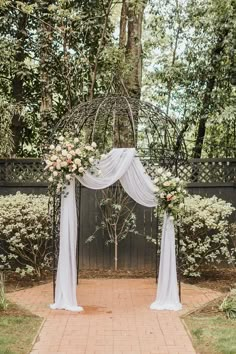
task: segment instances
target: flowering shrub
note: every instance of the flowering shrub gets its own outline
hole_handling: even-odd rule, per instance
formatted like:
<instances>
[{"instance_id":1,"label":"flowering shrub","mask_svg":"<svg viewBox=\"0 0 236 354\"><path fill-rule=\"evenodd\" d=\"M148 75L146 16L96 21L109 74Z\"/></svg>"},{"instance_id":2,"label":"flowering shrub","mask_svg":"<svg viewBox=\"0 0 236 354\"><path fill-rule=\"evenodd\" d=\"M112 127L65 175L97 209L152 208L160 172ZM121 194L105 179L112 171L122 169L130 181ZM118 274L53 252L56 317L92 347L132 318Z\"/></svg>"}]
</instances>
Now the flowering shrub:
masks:
<instances>
[{"instance_id":1,"label":"flowering shrub","mask_svg":"<svg viewBox=\"0 0 236 354\"><path fill-rule=\"evenodd\" d=\"M51 249L51 236L49 226L50 226L47 208L48 206L48 196L27 195L18 193L16 195L0 196L0 268L7 268L14 271L22 276L28 275L41 277L43 271L50 267L52 258Z\"/></svg>"},{"instance_id":2,"label":"flowering shrub","mask_svg":"<svg viewBox=\"0 0 236 354\"><path fill-rule=\"evenodd\" d=\"M58 139L58 143L56 146L52 144L49 148L49 153L47 154L45 159L46 165L45 169L48 170L50 175L48 179L51 183L57 186L57 191L60 192L65 184L69 182L75 175L83 175L87 169L93 166L95 162L95 160L99 158L99 156L96 143L94 142L90 145L81 143L77 137L73 138L60 136Z\"/></svg>"},{"instance_id":3,"label":"flowering shrub","mask_svg":"<svg viewBox=\"0 0 236 354\"><path fill-rule=\"evenodd\" d=\"M155 193L157 197L158 202L158 206L160 210L165 210L169 215L170 213L172 218L176 218L181 212L184 207L184 197L187 193L184 188L184 182L179 179L178 177L174 177L171 172L167 171L162 168L158 168L155 172L155 177L154 181L155 185Z\"/></svg>"},{"instance_id":4,"label":"flowering shrub","mask_svg":"<svg viewBox=\"0 0 236 354\"><path fill-rule=\"evenodd\" d=\"M230 239L231 238L228 219L234 209L231 204L214 196L210 198L205 198L198 195L190 195L185 198L185 211L182 217L181 224L181 267L184 275L191 276L200 276L201 268L203 265L212 264L218 264L223 261L227 261L231 265L235 260L235 249Z\"/></svg>"}]
</instances>

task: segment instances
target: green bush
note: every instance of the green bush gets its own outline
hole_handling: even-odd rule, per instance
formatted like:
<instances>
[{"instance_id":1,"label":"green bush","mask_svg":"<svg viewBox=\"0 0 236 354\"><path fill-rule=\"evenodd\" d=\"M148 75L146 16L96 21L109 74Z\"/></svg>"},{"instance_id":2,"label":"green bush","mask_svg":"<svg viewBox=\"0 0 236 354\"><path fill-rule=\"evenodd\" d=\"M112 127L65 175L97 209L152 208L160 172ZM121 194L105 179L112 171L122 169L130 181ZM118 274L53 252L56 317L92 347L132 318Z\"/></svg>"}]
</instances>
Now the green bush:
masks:
<instances>
[{"instance_id":1,"label":"green bush","mask_svg":"<svg viewBox=\"0 0 236 354\"><path fill-rule=\"evenodd\" d=\"M0 267L9 269L23 276L27 275L37 277L41 277L43 273L51 266L52 256L52 247L50 227L48 212L48 197L43 195L29 195L18 193L16 195L0 196Z\"/></svg>"}]
</instances>

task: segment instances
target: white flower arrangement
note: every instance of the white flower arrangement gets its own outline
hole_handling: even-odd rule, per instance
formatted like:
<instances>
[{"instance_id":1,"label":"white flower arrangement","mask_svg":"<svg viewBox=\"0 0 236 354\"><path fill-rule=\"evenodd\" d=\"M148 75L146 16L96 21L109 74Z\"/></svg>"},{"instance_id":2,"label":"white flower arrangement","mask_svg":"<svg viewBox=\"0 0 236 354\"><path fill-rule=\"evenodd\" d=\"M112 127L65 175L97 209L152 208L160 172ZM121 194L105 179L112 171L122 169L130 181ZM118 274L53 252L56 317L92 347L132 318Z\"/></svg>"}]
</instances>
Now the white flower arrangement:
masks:
<instances>
[{"instance_id":1,"label":"white flower arrangement","mask_svg":"<svg viewBox=\"0 0 236 354\"><path fill-rule=\"evenodd\" d=\"M170 214L172 219L174 219L180 214L184 207L184 198L187 193L184 187L185 186L184 182L179 179L178 177L174 177L171 172L167 171L162 168L158 168L155 172L155 177L154 181L155 187L155 193L158 200L158 204L160 209L165 211Z\"/></svg>"},{"instance_id":2,"label":"white flower arrangement","mask_svg":"<svg viewBox=\"0 0 236 354\"><path fill-rule=\"evenodd\" d=\"M78 175L82 176L86 171L89 167L90 168L94 166L99 175L99 169L95 165L96 161L100 159L100 156L97 149L97 145L94 141L90 144L92 145L81 143L78 137L74 137L60 136L58 139L58 145L49 145L49 151L46 155L45 160L46 166L45 168L49 173L48 181L55 186L58 193L61 192L64 186L69 183L74 176Z\"/></svg>"}]
</instances>

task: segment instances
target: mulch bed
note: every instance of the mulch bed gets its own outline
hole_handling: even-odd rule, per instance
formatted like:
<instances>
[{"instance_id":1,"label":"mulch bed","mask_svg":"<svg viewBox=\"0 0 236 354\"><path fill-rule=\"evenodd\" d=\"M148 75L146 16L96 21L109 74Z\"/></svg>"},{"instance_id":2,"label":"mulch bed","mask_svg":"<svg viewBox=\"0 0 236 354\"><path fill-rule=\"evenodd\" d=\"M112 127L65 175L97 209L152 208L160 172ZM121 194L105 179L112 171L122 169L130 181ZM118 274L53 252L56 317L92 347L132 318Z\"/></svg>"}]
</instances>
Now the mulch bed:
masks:
<instances>
[{"instance_id":1,"label":"mulch bed","mask_svg":"<svg viewBox=\"0 0 236 354\"><path fill-rule=\"evenodd\" d=\"M10 316L19 317L23 317L21 316L28 317L37 317L37 316L32 314L31 312L24 308L20 306L13 303L8 303L8 306L6 310L1 310L0 313L0 317L12 317Z\"/></svg>"},{"instance_id":2,"label":"mulch bed","mask_svg":"<svg viewBox=\"0 0 236 354\"><path fill-rule=\"evenodd\" d=\"M232 287L236 287L236 268L221 267L217 269L205 268L202 272L202 276L199 278L189 278L183 277L182 280L185 283L193 284L202 287L209 288L213 290L224 292L228 292ZM118 278L155 278L156 274L154 270L153 271L147 270L138 271L128 270L119 270L115 272L114 270L81 270L78 276L82 279L108 278L113 279ZM29 287L44 284L52 281L52 277L49 273L42 279L40 281L36 279L35 280L24 278L20 278L16 273L6 275L6 291L10 292L23 289Z\"/></svg>"}]
</instances>

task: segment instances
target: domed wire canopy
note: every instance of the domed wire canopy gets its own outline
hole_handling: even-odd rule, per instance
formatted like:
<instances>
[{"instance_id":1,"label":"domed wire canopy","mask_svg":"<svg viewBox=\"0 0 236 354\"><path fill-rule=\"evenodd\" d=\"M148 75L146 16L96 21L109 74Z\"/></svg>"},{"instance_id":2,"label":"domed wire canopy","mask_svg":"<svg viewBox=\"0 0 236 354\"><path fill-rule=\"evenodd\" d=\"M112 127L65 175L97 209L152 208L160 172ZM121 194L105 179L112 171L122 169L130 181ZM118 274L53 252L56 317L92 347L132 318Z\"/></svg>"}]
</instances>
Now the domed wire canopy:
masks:
<instances>
[{"instance_id":1,"label":"domed wire canopy","mask_svg":"<svg viewBox=\"0 0 236 354\"><path fill-rule=\"evenodd\" d=\"M72 134L87 143L96 142L101 153L110 151L113 148L135 147L147 171L151 176L155 169L156 164L160 165L173 171L178 175L178 163L187 159L187 150L185 144L177 127L176 122L154 105L129 96L108 94L110 95L96 98L87 102L81 103L61 118L51 135L50 142L54 142L59 135ZM60 202L54 194L53 201L53 240L54 250L53 273L54 295L55 293L55 285L56 259L58 255L58 246L57 242L59 237ZM158 226L156 226L156 271L158 267ZM81 205L81 184L76 190L76 196L77 204ZM78 216L78 236L80 233L80 213ZM77 261L77 275L79 272L79 261ZM178 233L178 250L179 248L179 231ZM79 260L79 245L78 247L78 258Z\"/></svg>"},{"instance_id":2,"label":"domed wire canopy","mask_svg":"<svg viewBox=\"0 0 236 354\"><path fill-rule=\"evenodd\" d=\"M55 128L53 133L52 140L59 134L72 133L89 143L95 140L100 151L108 151L114 147L135 147L141 158L147 161L158 162L167 167L171 167L176 164L176 160L185 160L187 157L187 150L184 141L179 138L179 131L176 125L176 122L154 105L129 96L117 95L108 95L106 96L97 98L79 105L61 119Z\"/></svg>"}]
</instances>

